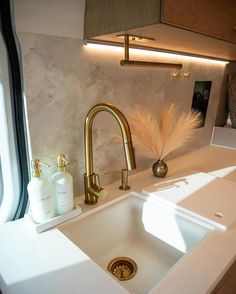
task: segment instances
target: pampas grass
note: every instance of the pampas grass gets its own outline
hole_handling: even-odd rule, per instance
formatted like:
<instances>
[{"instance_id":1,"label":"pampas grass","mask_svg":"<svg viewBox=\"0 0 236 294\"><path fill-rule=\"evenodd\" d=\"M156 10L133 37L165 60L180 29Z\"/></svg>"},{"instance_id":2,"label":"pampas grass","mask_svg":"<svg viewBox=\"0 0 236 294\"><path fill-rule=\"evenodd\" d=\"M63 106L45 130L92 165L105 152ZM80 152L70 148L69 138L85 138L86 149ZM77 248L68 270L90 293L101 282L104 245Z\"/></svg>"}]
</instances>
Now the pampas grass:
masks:
<instances>
[{"instance_id":1,"label":"pampas grass","mask_svg":"<svg viewBox=\"0 0 236 294\"><path fill-rule=\"evenodd\" d=\"M159 119L151 113L141 106L136 106L135 110L129 115L129 120L132 132L132 136L135 142L143 151L147 156L156 158L158 160L163 160L168 154L177 149L183 146L186 142L190 140L193 135L195 128L199 127L200 121L200 113L183 113L179 116L177 116L176 106L172 104L165 107Z\"/></svg>"}]
</instances>

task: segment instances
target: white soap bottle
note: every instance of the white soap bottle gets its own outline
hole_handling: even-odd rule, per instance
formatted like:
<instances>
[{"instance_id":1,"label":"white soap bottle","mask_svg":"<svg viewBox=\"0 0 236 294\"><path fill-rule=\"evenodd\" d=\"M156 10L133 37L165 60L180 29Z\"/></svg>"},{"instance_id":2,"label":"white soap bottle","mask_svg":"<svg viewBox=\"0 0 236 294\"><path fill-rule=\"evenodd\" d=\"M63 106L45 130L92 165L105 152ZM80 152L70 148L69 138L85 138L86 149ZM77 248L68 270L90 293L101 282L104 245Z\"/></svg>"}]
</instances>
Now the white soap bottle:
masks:
<instances>
[{"instance_id":1,"label":"white soap bottle","mask_svg":"<svg viewBox=\"0 0 236 294\"><path fill-rule=\"evenodd\" d=\"M32 178L27 187L30 203L30 207L33 220L37 223L41 223L53 217L55 213L51 186L48 180L41 176L41 164L48 165L44 163L37 159L31 161L32 167Z\"/></svg>"},{"instance_id":2,"label":"white soap bottle","mask_svg":"<svg viewBox=\"0 0 236 294\"><path fill-rule=\"evenodd\" d=\"M74 208L73 182L73 179L70 173L66 172L66 166L68 165L68 161L65 159L65 155L60 153L57 157L57 172L53 175L51 179L53 190L55 205L56 214L61 215L70 211Z\"/></svg>"}]
</instances>

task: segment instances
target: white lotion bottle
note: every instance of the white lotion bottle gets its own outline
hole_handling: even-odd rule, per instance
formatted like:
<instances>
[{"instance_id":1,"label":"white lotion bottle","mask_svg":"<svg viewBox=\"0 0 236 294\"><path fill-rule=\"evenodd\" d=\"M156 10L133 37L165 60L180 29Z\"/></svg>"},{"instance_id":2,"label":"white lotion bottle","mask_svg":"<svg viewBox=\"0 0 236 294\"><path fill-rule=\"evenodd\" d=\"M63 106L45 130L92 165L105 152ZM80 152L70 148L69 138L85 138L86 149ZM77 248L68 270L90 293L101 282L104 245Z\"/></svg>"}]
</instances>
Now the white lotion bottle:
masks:
<instances>
[{"instance_id":1,"label":"white lotion bottle","mask_svg":"<svg viewBox=\"0 0 236 294\"><path fill-rule=\"evenodd\" d=\"M55 205L56 214L61 215L66 213L70 211L74 208L73 181L73 179L70 173L66 172L66 166L68 165L68 161L65 159L65 155L60 153L57 157L57 172L53 175L51 179L53 190Z\"/></svg>"},{"instance_id":2,"label":"white lotion bottle","mask_svg":"<svg viewBox=\"0 0 236 294\"><path fill-rule=\"evenodd\" d=\"M48 180L41 176L41 164L48 165L36 159L31 161L32 167L32 178L27 187L30 203L30 207L33 220L37 223L42 223L51 218L55 215L54 205L51 186Z\"/></svg>"}]
</instances>

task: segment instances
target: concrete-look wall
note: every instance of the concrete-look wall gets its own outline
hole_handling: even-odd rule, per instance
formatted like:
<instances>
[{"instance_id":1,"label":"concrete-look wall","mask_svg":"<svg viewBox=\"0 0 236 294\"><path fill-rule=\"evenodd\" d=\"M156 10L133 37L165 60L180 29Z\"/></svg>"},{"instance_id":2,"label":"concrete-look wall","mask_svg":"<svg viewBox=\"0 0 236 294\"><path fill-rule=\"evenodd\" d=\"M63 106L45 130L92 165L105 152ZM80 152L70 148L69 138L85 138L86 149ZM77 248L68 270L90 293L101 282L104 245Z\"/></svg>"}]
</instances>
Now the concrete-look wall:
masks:
<instances>
[{"instance_id":1,"label":"concrete-look wall","mask_svg":"<svg viewBox=\"0 0 236 294\"><path fill-rule=\"evenodd\" d=\"M39 0L13 0L15 5L15 18L17 30L20 32L26 32L49 35L74 38L83 39L84 21L84 14L85 0Z\"/></svg>"},{"instance_id":2,"label":"concrete-look wall","mask_svg":"<svg viewBox=\"0 0 236 294\"><path fill-rule=\"evenodd\" d=\"M178 151L175 155L194 149L209 143L216 115L222 84L225 69L225 65L201 61L188 60L181 58L160 58L164 61L183 62L183 71L189 71L192 76L188 79L181 78L177 79L172 78L170 69L146 68L124 68L119 66L119 60L123 58L123 51L118 49L87 47L83 45L81 33L83 23L84 1L69 0L64 3L68 9L64 19L64 30L62 34L58 20L62 18L63 12L62 1L48 1L16 0L16 23L22 49L25 91L29 121L29 127L33 158L39 158L54 165L49 172L54 172L56 155L60 152L66 153L70 161L69 170L74 178L76 195L81 194L83 190L84 156L83 127L85 117L90 107L99 102L108 102L112 103L122 110L126 116L133 109L136 104L140 104L157 113L165 103L174 102L179 107L180 111L191 111L193 89L195 81L212 80L212 87L205 127L198 130L192 141L182 149ZM115 121L109 114L100 113L94 123L94 159L96 171L101 172L119 170L125 166L122 146L117 138L119 131ZM137 164L140 169L148 168L154 160L145 158L140 151L136 150ZM67 18L69 14L68 7L72 8L71 24L75 23L76 7L82 9L77 9L79 28L73 28L71 33ZM117 176L102 176L103 184L116 180ZM134 58L145 59L159 58L154 55L150 57L132 53ZM45 12L49 4L51 14Z\"/></svg>"}]
</instances>

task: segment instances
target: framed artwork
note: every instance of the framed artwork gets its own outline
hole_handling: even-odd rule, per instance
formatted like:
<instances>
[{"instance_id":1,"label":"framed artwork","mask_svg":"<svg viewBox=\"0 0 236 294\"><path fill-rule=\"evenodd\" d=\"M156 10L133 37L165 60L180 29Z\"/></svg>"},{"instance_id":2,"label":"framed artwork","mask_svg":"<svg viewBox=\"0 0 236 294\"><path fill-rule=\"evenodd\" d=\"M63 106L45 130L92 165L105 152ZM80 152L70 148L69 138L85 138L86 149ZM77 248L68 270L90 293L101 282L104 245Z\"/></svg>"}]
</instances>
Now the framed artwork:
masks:
<instances>
[{"instance_id":1,"label":"framed artwork","mask_svg":"<svg viewBox=\"0 0 236 294\"><path fill-rule=\"evenodd\" d=\"M201 113L201 122L199 127L204 127L207 113L208 104L209 100L212 81L196 81L195 84L193 92L192 106L192 110Z\"/></svg>"}]
</instances>

